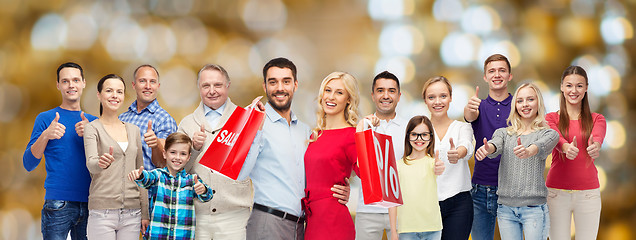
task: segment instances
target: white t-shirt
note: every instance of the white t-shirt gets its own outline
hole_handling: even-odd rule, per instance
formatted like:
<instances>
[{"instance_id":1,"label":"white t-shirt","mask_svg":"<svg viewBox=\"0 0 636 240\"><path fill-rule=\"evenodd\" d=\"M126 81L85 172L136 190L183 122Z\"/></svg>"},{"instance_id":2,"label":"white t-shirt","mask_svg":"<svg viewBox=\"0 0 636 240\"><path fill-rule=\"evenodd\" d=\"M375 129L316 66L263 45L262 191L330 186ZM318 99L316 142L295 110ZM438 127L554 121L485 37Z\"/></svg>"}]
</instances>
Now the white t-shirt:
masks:
<instances>
[{"instance_id":1,"label":"white t-shirt","mask_svg":"<svg viewBox=\"0 0 636 240\"><path fill-rule=\"evenodd\" d=\"M439 158L445 163L445 169L442 175L437 178L438 200L441 201L445 200L461 192L467 191L471 190L471 175L468 163L474 152L473 135L471 124L454 120L450 125L443 139L439 139L438 133L435 133L435 151L439 150ZM453 141L456 148L463 146L467 149L467 155L459 160L456 164L452 164L448 161L447 154L448 150L450 150L450 144L449 140L452 136Z\"/></svg>"}]
</instances>

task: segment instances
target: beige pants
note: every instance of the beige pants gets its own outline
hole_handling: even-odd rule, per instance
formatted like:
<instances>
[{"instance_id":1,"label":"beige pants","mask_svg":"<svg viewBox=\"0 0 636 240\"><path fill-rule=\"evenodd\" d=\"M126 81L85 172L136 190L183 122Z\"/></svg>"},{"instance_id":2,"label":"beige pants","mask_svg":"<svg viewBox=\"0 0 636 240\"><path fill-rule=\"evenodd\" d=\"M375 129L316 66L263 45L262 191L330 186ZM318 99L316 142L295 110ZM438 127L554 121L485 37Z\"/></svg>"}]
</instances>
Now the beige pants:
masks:
<instances>
[{"instance_id":1,"label":"beige pants","mask_svg":"<svg viewBox=\"0 0 636 240\"><path fill-rule=\"evenodd\" d=\"M89 240L113 240L118 239L122 240L139 239L141 228L141 209L107 209L103 210L89 210L89 213L87 227L87 235Z\"/></svg>"},{"instance_id":2,"label":"beige pants","mask_svg":"<svg viewBox=\"0 0 636 240\"><path fill-rule=\"evenodd\" d=\"M250 208L246 208L224 213L211 215L197 214L196 219L195 238L198 240L208 240L212 239L217 240L246 240L246 228L247 222L250 216Z\"/></svg>"},{"instance_id":3,"label":"beige pants","mask_svg":"<svg viewBox=\"0 0 636 240\"><path fill-rule=\"evenodd\" d=\"M382 240L385 228L389 238L390 236L390 223L388 213L366 213L358 212L356 215L355 220L356 240Z\"/></svg>"},{"instance_id":4,"label":"beige pants","mask_svg":"<svg viewBox=\"0 0 636 240\"><path fill-rule=\"evenodd\" d=\"M571 222L572 216L574 217L575 233L575 239L580 240L589 239L594 240L597 236L599 225L601 209L601 204L600 189L569 191L549 188L547 203L549 207L550 223L551 223L549 236L551 240L571 240Z\"/></svg>"}]
</instances>

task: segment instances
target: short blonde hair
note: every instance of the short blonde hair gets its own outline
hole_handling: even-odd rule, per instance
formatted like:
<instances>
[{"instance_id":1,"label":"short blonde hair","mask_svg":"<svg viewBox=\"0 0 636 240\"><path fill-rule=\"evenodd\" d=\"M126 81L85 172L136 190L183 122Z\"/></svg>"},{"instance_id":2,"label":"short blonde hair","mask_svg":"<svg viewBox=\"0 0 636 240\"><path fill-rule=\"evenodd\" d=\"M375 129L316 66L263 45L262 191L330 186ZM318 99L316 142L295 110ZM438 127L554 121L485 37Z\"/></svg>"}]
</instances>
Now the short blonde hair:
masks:
<instances>
[{"instance_id":1,"label":"short blonde hair","mask_svg":"<svg viewBox=\"0 0 636 240\"><path fill-rule=\"evenodd\" d=\"M522 134L525 128L521 119L521 117L516 108L516 100L521 89L526 88L530 88L534 90L537 96L538 106L537 116L533 120L530 127L532 131L548 128L548 126L545 120L545 109L544 105L543 98L539 89L535 84L531 83L525 83L520 86L516 90L513 98L513 102L511 105L511 111L509 116L507 120L508 127L507 128L507 133L511 135L515 134L520 135Z\"/></svg>"},{"instance_id":2,"label":"short blonde hair","mask_svg":"<svg viewBox=\"0 0 636 240\"><path fill-rule=\"evenodd\" d=\"M332 80L338 79L342 80L349 97L349 102L345 108L344 115L346 122L351 126L356 126L359 117L358 114L358 107L360 99L357 80L350 74L345 72L333 72L325 77L322 81L319 91L317 105L318 103L318 109L316 115L317 119L316 123L317 125L312 131L312 137L309 142L316 141L321 134L321 131L325 129L326 125L326 114L322 106L322 99L327 84Z\"/></svg>"}]
</instances>

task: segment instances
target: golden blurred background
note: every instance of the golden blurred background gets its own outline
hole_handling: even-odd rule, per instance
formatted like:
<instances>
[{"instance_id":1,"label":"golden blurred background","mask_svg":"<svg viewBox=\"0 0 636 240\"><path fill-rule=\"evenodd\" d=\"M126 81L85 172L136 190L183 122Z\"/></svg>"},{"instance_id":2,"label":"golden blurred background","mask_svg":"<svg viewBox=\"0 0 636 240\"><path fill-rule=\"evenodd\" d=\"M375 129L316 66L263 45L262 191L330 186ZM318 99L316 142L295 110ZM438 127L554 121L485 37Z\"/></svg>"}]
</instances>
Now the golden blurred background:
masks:
<instances>
[{"instance_id":1,"label":"golden blurred background","mask_svg":"<svg viewBox=\"0 0 636 240\"><path fill-rule=\"evenodd\" d=\"M581 65L587 70L590 80L589 94L593 111L603 114L609 123L601 156L596 162L601 180L603 205L598 239L636 239L636 185L632 145L636 111L636 79L632 67L636 52L634 29L636 0L537 0L533 1L459 0L323 0L319 1L301 0L114 0L110 1L66 0L0 0L0 131L0 157L5 169L0 176L0 239L40 239L40 211L43 203L45 171L43 164L31 173L26 173L21 161L36 115L62 103L55 84L57 65L67 61L77 62L84 68L87 85L82 98L82 108L93 115L97 115L96 81L110 72L120 75L129 83L132 79L132 72L139 64L150 63L159 69L161 83L159 102L178 122L200 103L195 79L198 69L206 63L216 63L226 67L232 80L230 96L236 104L246 106L256 95L262 95L262 66L271 58L285 56L298 65L299 88L292 108L308 125L315 122L315 100L321 79L333 70L347 71L359 79L362 94L361 115L372 114L373 106L370 97L371 79L380 71L389 70L401 78L403 95L397 112L404 117L429 113L420 98L422 82L434 75L443 75L450 79L455 89L449 115L461 120L463 107L477 86L488 88L482 79L484 58L494 53L502 53L510 59L514 77L510 90L526 81L533 81L541 87L549 112L558 110L560 73L569 65ZM135 94L128 85L126 107L134 100ZM355 203L355 194L350 202Z\"/></svg>"}]
</instances>

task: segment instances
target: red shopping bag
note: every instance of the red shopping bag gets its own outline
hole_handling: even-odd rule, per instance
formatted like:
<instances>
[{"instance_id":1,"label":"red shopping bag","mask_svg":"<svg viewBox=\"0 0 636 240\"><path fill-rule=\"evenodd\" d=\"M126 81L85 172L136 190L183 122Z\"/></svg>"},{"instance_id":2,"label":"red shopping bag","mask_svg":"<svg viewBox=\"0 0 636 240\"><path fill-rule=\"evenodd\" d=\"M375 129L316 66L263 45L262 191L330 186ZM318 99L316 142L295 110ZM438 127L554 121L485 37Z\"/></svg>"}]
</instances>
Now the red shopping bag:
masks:
<instances>
[{"instance_id":1,"label":"red shopping bag","mask_svg":"<svg viewBox=\"0 0 636 240\"><path fill-rule=\"evenodd\" d=\"M386 207L391 207L398 206L403 204L398 176L396 163L391 136L375 132L371 129L355 133L355 139L358 158L359 169L364 199L364 203L374 205Z\"/></svg>"},{"instance_id":2,"label":"red shopping bag","mask_svg":"<svg viewBox=\"0 0 636 240\"><path fill-rule=\"evenodd\" d=\"M245 109L237 106L236 108L223 127L219 131L215 138L202 157L199 163L228 177L236 180L240 172L251 145L260 126L263 120L264 113L257 111L252 108Z\"/></svg>"}]
</instances>

